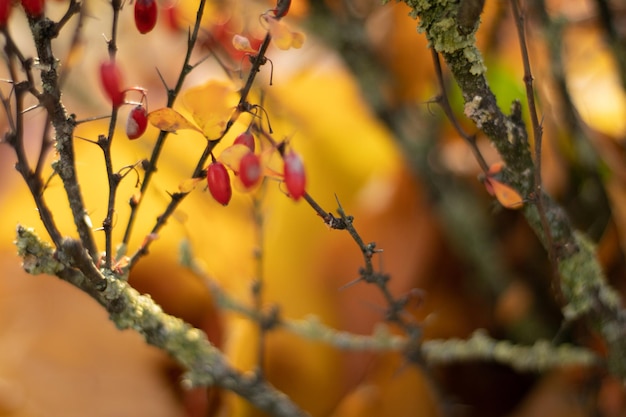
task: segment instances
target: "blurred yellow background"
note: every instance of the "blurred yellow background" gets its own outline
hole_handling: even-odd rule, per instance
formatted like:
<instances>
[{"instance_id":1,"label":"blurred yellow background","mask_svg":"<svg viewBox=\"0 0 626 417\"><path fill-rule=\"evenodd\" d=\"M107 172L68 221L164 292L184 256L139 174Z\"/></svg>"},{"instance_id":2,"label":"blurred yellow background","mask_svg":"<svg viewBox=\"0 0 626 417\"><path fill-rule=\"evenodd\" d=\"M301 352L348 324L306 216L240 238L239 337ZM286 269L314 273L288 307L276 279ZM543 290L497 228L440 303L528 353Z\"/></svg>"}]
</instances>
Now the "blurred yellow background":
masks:
<instances>
[{"instance_id":1,"label":"blurred yellow background","mask_svg":"<svg viewBox=\"0 0 626 417\"><path fill-rule=\"evenodd\" d=\"M495 306L482 301L480 292L465 280L471 273L448 241L428 188L414 176L392 133L364 99L357 80L336 50L305 29L312 5L295 0L286 22L307 34L303 48L284 51L270 47L273 85L269 86L270 66L265 64L255 83L264 90L264 102L277 140L289 138L289 145L304 157L309 193L325 210L335 212L338 199L366 241L373 241L385 251L374 262L392 277L389 287L397 297L414 289L424 290L424 300L410 311L423 324L426 338L465 337L475 329L527 314L535 301L527 284L502 282L502 288L515 288L500 298L498 318L491 315ZM227 208L212 200L203 181L188 196L132 272L129 283L150 295L168 311L203 329L239 369L252 372L258 364L258 328L237 314L216 309L201 279L179 265L179 247L187 241L209 275L234 299L251 306L253 282L259 278L256 252L261 254L264 305L280 307L281 316L298 319L313 315L331 327L367 335L384 319L384 301L378 289L363 283L341 288L358 277L362 254L346 232L330 230L307 204L290 200L277 182L268 181L267 187L249 194L237 191ZM15 156L7 145L0 147L0 265L0 415L21 416L182 416L247 416L260 415L237 396L216 390L184 392L178 385L181 370L162 353L145 345L135 333L116 331L100 307L81 292L52 277L33 277L21 272L12 242L16 225L33 226L42 236L44 231L26 187L12 167ZM438 389L432 373L406 364L400 355L345 352L277 330L269 333L263 366L269 380L314 416L437 416L446 414L448 404L466 401L447 398ZM172 87L181 67L186 46L186 35L197 6L195 1L185 0L161 6L157 28L146 36L136 33L129 3L122 9L118 39L118 61L128 85L147 88L149 111L165 106L166 96L159 74ZM381 88L391 108L407 103L421 106L436 94L429 50L403 4L378 5L354 2L370 12L367 29L374 54L392 79ZM89 0L82 45L73 53L63 102L78 120L107 114L110 110L98 84L97 67L107 55L105 38L110 34L109 4ZM131 254L143 240L179 185L189 177L206 141L195 131L179 131L168 138L150 191L144 197L129 248ZM593 73L607 84L603 71L613 74L607 53L593 60L570 53L567 59L593 62L596 68L572 65L573 97L581 103L601 102L607 106L585 107L582 118L605 135L623 136L624 99L617 85L605 84L601 101L588 95L601 92L587 86ZM97 229L106 215L107 187L102 151L91 142L108 130L106 119L80 124L76 132L76 162L89 216ZM268 2L242 1L209 3L200 37L228 43L235 32L263 36L258 16L272 6ZM124 121L131 106L122 107L113 147L113 165L118 170L148 157L159 131L150 126L143 138L130 142L124 135ZM443 131L442 152L462 166L451 163L446 168L474 181L479 169L451 131ZM65 235L75 235L62 184L53 177L44 196ZM129 214L128 200L136 191L136 175L130 172L119 189L113 231L115 244L121 240ZM197 50L191 63L210 57L189 75L185 88L228 77L204 47ZM521 224L508 246L489 256L517 262L537 244ZM26 142L31 160L36 160L44 115L40 108L26 114ZM546 182L558 194L564 186L563 162L546 151ZM501 47L500 71L521 82L518 49ZM24 15L16 8L9 28L30 52ZM243 115L216 149L216 156L246 128L251 116ZM555 374L546 385L555 391L577 385L576 376ZM485 34L498 15L498 7L487 1ZM57 19L67 5L63 1L47 3L47 13ZM261 199L262 234L255 222L254 199ZM341 2L325 4L340 17L347 12ZM58 58L68 54L66 36L58 41ZM173 27L165 9L173 5L177 13ZM574 415L564 406L555 406L555 414ZM100 250L105 246L102 232L95 231ZM247 69L245 57L231 64ZM550 125L546 126L547 136L559 133ZM594 46L583 45L574 51L594 50ZM577 35L591 44L598 39ZM521 407L517 415L531 415ZM484 415L498 415L488 408Z\"/></svg>"}]
</instances>

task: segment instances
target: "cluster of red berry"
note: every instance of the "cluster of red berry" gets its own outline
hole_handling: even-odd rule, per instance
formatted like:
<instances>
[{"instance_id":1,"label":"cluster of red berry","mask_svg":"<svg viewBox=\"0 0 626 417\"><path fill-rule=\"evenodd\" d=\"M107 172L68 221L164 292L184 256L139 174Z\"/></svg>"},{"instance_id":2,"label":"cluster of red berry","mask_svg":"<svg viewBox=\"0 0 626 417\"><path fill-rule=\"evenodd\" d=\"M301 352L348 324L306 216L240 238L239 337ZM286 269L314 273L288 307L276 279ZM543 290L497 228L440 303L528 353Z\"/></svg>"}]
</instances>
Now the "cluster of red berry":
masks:
<instances>
[{"instance_id":1,"label":"cluster of red berry","mask_svg":"<svg viewBox=\"0 0 626 417\"><path fill-rule=\"evenodd\" d=\"M255 138L248 130L237 136L233 145L243 145L248 148L248 152L239 160L238 168L235 172L246 190L250 189L259 184L263 177L263 169L260 156L255 153ZM299 200L305 193L306 179L303 163L299 155L290 149L283 157L283 168L282 177L287 189L289 196L295 200ZM207 169L207 180L208 188L213 198L222 205L227 205L232 197L232 189L229 172L224 163L214 160Z\"/></svg>"},{"instance_id":2,"label":"cluster of red berry","mask_svg":"<svg viewBox=\"0 0 626 417\"><path fill-rule=\"evenodd\" d=\"M233 145L242 145L246 150L236 163L227 165L213 158L213 162L208 166L206 177L209 191L214 199L222 205L226 205L230 202L232 195L232 187L228 167L234 172L245 190L250 190L260 183L265 175L265 170L259 154L255 153L255 138L249 129L236 137ZM138 139L146 130L148 122L148 113L143 103L145 96L145 92L139 88L124 88L121 72L115 61L110 60L102 63L100 67L100 79L105 93L115 109L124 104L132 104L136 105L129 113L126 126L126 134L129 139ZM299 200L305 193L306 178L303 163L299 155L291 149L283 153L283 172L276 175L282 179L285 185L289 196L295 200ZM157 5L155 0L135 0L134 18L138 31L143 34L150 32L155 26L157 18ZM131 103L126 101L126 92L136 90L142 93L142 103ZM280 9L273 12L282 17L287 13L289 2L282 1ZM42 0L22 0L32 2Z\"/></svg>"}]
</instances>

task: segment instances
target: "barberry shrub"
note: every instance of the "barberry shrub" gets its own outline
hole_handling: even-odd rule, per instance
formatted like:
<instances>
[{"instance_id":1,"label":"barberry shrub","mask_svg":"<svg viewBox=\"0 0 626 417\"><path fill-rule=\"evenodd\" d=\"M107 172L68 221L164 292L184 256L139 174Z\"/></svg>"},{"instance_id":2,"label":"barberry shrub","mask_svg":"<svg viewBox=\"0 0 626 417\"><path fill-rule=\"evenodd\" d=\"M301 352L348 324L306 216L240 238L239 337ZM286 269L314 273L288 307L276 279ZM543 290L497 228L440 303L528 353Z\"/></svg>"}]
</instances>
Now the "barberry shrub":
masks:
<instances>
[{"instance_id":1,"label":"barberry shrub","mask_svg":"<svg viewBox=\"0 0 626 417\"><path fill-rule=\"evenodd\" d=\"M462 398L483 415L534 409L535 391L594 386L598 391L581 390L599 414L613 415L625 374L622 295L609 286L602 267L616 283L625 270L620 242L624 232L619 139L624 132L590 110L583 112L575 73L564 70L576 50L562 36L561 29L590 30L584 23L596 19L610 43L592 43L604 52L598 63L613 55L618 69L602 79L626 79L618 22L608 2L596 1L598 13L565 22L543 4L511 0L504 13L495 13L493 4L473 0L420 2L381 6L303 2L113 0L96 4L73 1L0 1L0 33L5 57L0 86L2 149L9 149L30 198L26 204L3 174L0 189L8 198L1 222L19 222L15 241L26 272L56 275L95 299L119 329L131 329L172 358L164 377L163 358L115 336L75 336L75 343L37 343L39 349L59 349L44 358L77 357L86 376L114 375L119 384L55 384L25 400L7 372L0 409L16 413L42 409L58 415L75 409L72 397L91 395L107 414L160 415L256 415L257 411L276 416L440 415L448 398ZM526 31L534 24L555 38L533 37L531 43L550 50L551 66L534 71L541 53L528 48ZM10 336L11 352L27 352L48 326L32 323L37 338ZM56 306L91 331L90 314L65 299ZM18 378L48 370L30 355ZM36 403L46 396L67 398L63 410ZM128 411L107 388L146 408ZM485 407L477 392L491 392L508 390ZM53 332L68 341L72 326L64 322ZM573 365L578 371L553 378L552 370ZM545 152L544 133L562 147ZM137 365L111 366L118 354ZM514 33L520 50L513 60L509 43ZM42 298L43 303L60 300L53 291ZM602 98L619 110L620 97ZM419 18L419 35L406 14ZM556 86L547 95L537 83ZM462 94L446 91L453 80ZM581 37L587 43L598 37L595 32ZM598 258L592 237L603 250ZM511 112L499 109L509 99ZM532 381L518 371L535 373Z\"/></svg>"}]
</instances>

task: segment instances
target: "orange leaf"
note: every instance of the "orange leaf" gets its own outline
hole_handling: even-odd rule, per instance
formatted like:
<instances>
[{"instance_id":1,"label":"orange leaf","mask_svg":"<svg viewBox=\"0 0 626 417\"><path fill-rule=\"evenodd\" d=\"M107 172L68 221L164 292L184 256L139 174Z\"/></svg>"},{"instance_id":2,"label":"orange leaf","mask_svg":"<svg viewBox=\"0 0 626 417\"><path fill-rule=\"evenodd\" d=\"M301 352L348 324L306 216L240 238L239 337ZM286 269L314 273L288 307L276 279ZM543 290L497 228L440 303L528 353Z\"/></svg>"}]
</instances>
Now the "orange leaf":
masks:
<instances>
[{"instance_id":1,"label":"orange leaf","mask_svg":"<svg viewBox=\"0 0 626 417\"><path fill-rule=\"evenodd\" d=\"M497 174L504 168L504 164L501 162L495 162L497 163L493 163L489 168L487 175L491 177Z\"/></svg>"},{"instance_id":2,"label":"orange leaf","mask_svg":"<svg viewBox=\"0 0 626 417\"><path fill-rule=\"evenodd\" d=\"M163 131L171 132L173 133L179 130L186 129L191 129L203 133L200 129L178 112L170 108L162 108L157 110L153 111L148 114L148 119L152 125Z\"/></svg>"},{"instance_id":3,"label":"orange leaf","mask_svg":"<svg viewBox=\"0 0 626 417\"><path fill-rule=\"evenodd\" d=\"M511 187L490 177L487 177L484 182L488 192L496 197L502 206L509 209L520 209L523 205L523 199L517 191Z\"/></svg>"}]
</instances>

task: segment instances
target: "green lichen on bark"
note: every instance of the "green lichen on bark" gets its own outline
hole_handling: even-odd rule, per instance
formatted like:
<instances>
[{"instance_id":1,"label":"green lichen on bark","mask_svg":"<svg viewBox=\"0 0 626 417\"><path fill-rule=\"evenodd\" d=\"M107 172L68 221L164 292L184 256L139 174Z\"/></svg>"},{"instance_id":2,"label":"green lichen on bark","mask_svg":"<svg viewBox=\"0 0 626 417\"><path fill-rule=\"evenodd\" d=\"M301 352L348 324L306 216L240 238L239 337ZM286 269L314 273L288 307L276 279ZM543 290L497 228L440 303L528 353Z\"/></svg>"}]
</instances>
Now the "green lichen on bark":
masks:
<instances>
[{"instance_id":1,"label":"green lichen on bark","mask_svg":"<svg viewBox=\"0 0 626 417\"><path fill-rule=\"evenodd\" d=\"M559 264L559 269L561 276L561 290L568 303L563 309L563 313L566 319L572 320L588 314L593 310L595 305L599 303L613 309L621 309L619 297L615 291L608 286L604 279L602 270L597 260L595 248L592 242L581 233L573 233L579 250L573 255L562 260Z\"/></svg>"},{"instance_id":2,"label":"green lichen on bark","mask_svg":"<svg viewBox=\"0 0 626 417\"><path fill-rule=\"evenodd\" d=\"M495 96L489 87L485 74L486 70L482 56L475 43L475 32L478 26L467 33L461 30L456 21L459 3L445 0L436 1L404 0L412 8L411 15L419 19L418 30L425 33L430 45L441 54L460 88L466 105L466 113L484 132L490 139L501 155L509 170L507 182L525 196L530 192L532 185L532 170L525 169L533 166L532 159L528 145L528 136L521 118L521 109L518 103L513 103L510 116L505 115L498 106Z\"/></svg>"},{"instance_id":3,"label":"green lichen on bark","mask_svg":"<svg viewBox=\"0 0 626 417\"><path fill-rule=\"evenodd\" d=\"M414 18L419 18L418 31L426 34L430 47L434 48L437 52L449 54L461 52L470 64L469 70L471 74L476 75L482 74L486 71L486 67L480 51L476 48L475 29L466 32L459 29L457 20L458 8L457 2L452 2L444 1L434 2L422 0L407 0L406 3L410 6L412 10L410 15Z\"/></svg>"},{"instance_id":4,"label":"green lichen on bark","mask_svg":"<svg viewBox=\"0 0 626 417\"><path fill-rule=\"evenodd\" d=\"M577 243L578 251L574 254L562 260L559 264L559 270L561 277L561 286L562 292L567 301L563 309L563 313L566 318L571 320L581 317L587 318L592 328L600 334L608 345L607 366L612 372L626 380L626 313L623 308L620 297L608 284L605 279L596 255L595 247L591 241L581 233L575 233L574 237Z\"/></svg>"},{"instance_id":5,"label":"green lichen on bark","mask_svg":"<svg viewBox=\"0 0 626 417\"><path fill-rule=\"evenodd\" d=\"M23 259L22 267L29 273L35 275L42 274L55 275L66 267L53 256L54 250L48 242L41 241L32 228L28 228L21 226L17 226L17 236L15 242L18 251L18 255Z\"/></svg>"},{"instance_id":6,"label":"green lichen on bark","mask_svg":"<svg viewBox=\"0 0 626 417\"><path fill-rule=\"evenodd\" d=\"M548 341L540 340L531 346L520 346L507 341L500 341L490 338L483 330L478 330L467 340L457 339L425 341L423 345L423 352L429 363L447 363L472 360L487 360L505 364L519 371L544 371L552 368L573 365L580 365L587 366L599 363L599 358L588 350L570 345L555 346Z\"/></svg>"},{"instance_id":7,"label":"green lichen on bark","mask_svg":"<svg viewBox=\"0 0 626 417\"><path fill-rule=\"evenodd\" d=\"M144 337L146 342L168 353L187 370L182 383L186 387L216 385L231 390L245 398L262 411L280 417L304 417L308 416L291 399L255 374L241 373L230 366L225 357L208 339L205 333L176 317L167 314L147 295L142 295L126 282L111 275L103 275L93 264L91 268L86 268L76 252L85 250L80 243L66 238L60 249L56 251L46 242L42 241L32 229L18 226L16 244L19 254L25 259L36 259L38 267L28 267L26 271L35 274L45 273L57 276L86 292L108 311L111 319L119 329L132 329ZM106 285L100 289L99 281L105 281ZM63 253L64 247L71 253Z\"/></svg>"},{"instance_id":8,"label":"green lichen on bark","mask_svg":"<svg viewBox=\"0 0 626 417\"><path fill-rule=\"evenodd\" d=\"M97 299L107 310L110 314L110 318L119 330L131 329L142 335L149 344L156 346L167 352L189 371L185 376L185 385L190 387L195 386L204 386L214 384L216 377L224 366L218 349L211 344L205 334L176 317L166 314L158 304L147 294L141 294L125 281L112 276L107 276L107 286Z\"/></svg>"}]
</instances>

